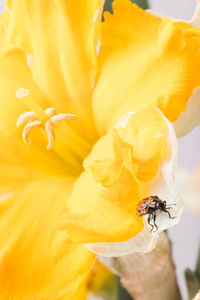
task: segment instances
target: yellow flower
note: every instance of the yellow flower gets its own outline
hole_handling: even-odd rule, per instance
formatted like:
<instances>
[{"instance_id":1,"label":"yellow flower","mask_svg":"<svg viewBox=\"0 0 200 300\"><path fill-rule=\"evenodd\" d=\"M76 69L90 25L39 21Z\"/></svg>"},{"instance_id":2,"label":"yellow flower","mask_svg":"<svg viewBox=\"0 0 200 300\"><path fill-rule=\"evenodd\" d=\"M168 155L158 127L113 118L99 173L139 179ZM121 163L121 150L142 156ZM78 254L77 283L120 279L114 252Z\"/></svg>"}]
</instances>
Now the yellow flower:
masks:
<instances>
[{"instance_id":1,"label":"yellow flower","mask_svg":"<svg viewBox=\"0 0 200 300\"><path fill-rule=\"evenodd\" d=\"M200 112L200 88L198 85L194 90L187 104L186 108L173 123L175 130L176 134L178 137L183 136L190 132L194 127L200 124L199 114ZM196 7L193 15L191 19L185 22L195 27L200 28L200 17L199 19L200 11L200 1L198 0L196 2ZM151 14L160 18L168 19L169 17L156 11L149 9L150 10L146 10ZM179 23L182 21L173 19L175 21ZM189 25L188 29L191 28Z\"/></svg>"},{"instance_id":2,"label":"yellow flower","mask_svg":"<svg viewBox=\"0 0 200 300\"><path fill-rule=\"evenodd\" d=\"M77 3L64 11L65 1L28 2L24 1L17 3L28 9L29 4L35 6L35 21L43 24L39 31L33 26L36 31L46 37L46 47L40 40L36 48L41 51L45 50L45 55L50 54L48 62L42 61L47 67L51 63L53 73L57 72L57 75L51 74L54 84L48 78L50 94L49 98L42 92L34 81L34 76L27 63L26 54L15 45L9 42L6 35L13 21L12 16L14 8L0 16L0 93L1 97L0 128L0 139L1 143L0 154L0 176L1 196L0 215L1 230L0 246L1 250L0 263L0 299L67 299L73 295L82 283L95 261L95 256L82 245L73 244L66 233L57 230L57 222L60 214L64 213L66 206L66 202L71 192L76 175L81 171L81 157L90 151L90 141L94 137L87 138L87 133L91 132L80 125L85 124L80 113L78 126L75 120L63 120L54 133L56 115L61 119L66 116L61 114L72 110L68 101L69 95L66 89L62 87L63 79L62 65L58 62L60 49L65 52L65 45L68 49L65 59L72 53L76 59L76 76L82 78L81 72L85 73L85 82L81 82L83 86L91 86L96 67L94 54L96 45L94 38L98 23L93 21L93 16L100 7L100 1L78 1L81 6L78 10ZM78 39L73 43L78 47L77 43L81 43L83 53L85 48L85 59L72 49L72 37L70 41L70 49L68 44L71 25L65 26L64 22L76 22L77 17L79 21L73 35ZM54 150L47 150L48 139L45 133L45 128L50 134L52 126L52 133L56 135L56 141ZM38 128L31 126L29 132L27 125L40 120ZM52 98L58 113L53 109L45 110L52 105ZM34 7L30 7L30 22L32 19ZM24 139L30 142L30 146L23 141L21 132L24 132ZM23 23L26 18L22 6L19 11L23 14ZM89 114L89 105L85 105L85 115ZM74 122L74 128L68 127L67 122ZM80 152L81 156L70 150L71 147ZM84 102L89 101L89 96L83 95ZM58 34L51 32L50 26L56 30ZM56 38L60 38L60 44L56 42ZM44 16L46 16L46 24L44 24ZM58 78L60 73L62 76L62 80ZM68 136L62 136L63 131ZM65 16L63 23L60 19ZM77 88L73 84L75 93ZM15 6L14 2L8 5ZM54 24L60 28L55 29ZM29 115L26 111L32 111ZM43 124L49 125L43 128ZM16 20L22 19L17 16ZM81 15L84 8L85 13ZM83 34L87 31L87 36ZM53 94L53 89L57 96ZM41 83L45 81L41 79Z\"/></svg>"},{"instance_id":3,"label":"yellow flower","mask_svg":"<svg viewBox=\"0 0 200 300\"><path fill-rule=\"evenodd\" d=\"M126 254L135 251L149 251L155 244L159 232L177 223L181 214L181 204L174 181L174 173L176 165L176 138L170 121L175 121L184 109L195 88L199 86L200 46L199 30L181 22L177 23L151 16L126 0L115 0L114 5L114 14L105 16L105 23L100 24L103 1L95 0L68 1L64 0L45 1L7 0L7 12L0 17L0 93L1 97L0 116L0 179L1 193L0 214L0 299L69 299L79 293L83 299L82 287L96 258L82 243L94 252L110 256ZM136 208L142 197L154 193L169 203L176 203L174 210L177 219L169 220L167 216L159 215L157 222L159 230L152 234L146 220L136 215Z\"/></svg>"},{"instance_id":4,"label":"yellow flower","mask_svg":"<svg viewBox=\"0 0 200 300\"><path fill-rule=\"evenodd\" d=\"M104 133L116 123L120 116L129 111L134 111L146 107L155 107L160 108L166 117L172 122L178 119L179 115L186 107L186 105L196 88L200 86L200 76L198 68L200 62L199 47L199 41L200 29L194 27L186 23L181 22L174 22L169 19L162 19L146 13L128 0L116 0L113 4L113 15L105 14L105 22L102 26L102 32L100 56L101 70L94 93L93 100L94 117L98 128L101 133Z\"/></svg>"}]
</instances>

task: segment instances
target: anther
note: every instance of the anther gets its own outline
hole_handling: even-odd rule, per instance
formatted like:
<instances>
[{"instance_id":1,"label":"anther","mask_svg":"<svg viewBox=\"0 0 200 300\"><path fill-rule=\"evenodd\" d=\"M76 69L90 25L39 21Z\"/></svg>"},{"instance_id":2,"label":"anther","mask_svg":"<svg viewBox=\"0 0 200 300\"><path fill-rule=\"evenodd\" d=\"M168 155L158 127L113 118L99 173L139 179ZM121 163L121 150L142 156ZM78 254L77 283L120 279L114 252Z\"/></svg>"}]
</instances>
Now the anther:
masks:
<instances>
[{"instance_id":1,"label":"anther","mask_svg":"<svg viewBox=\"0 0 200 300\"><path fill-rule=\"evenodd\" d=\"M58 114L53 116L46 122L45 127L49 142L47 146L47 150L51 149L52 148L55 137L53 130L53 125L65 120L68 120L77 119L77 115L71 114Z\"/></svg>"},{"instance_id":2,"label":"anther","mask_svg":"<svg viewBox=\"0 0 200 300\"><path fill-rule=\"evenodd\" d=\"M19 127L26 122L31 122L38 119L35 114L36 113L29 111L31 112L26 112L20 115L17 121L17 127Z\"/></svg>"},{"instance_id":3,"label":"anther","mask_svg":"<svg viewBox=\"0 0 200 300\"><path fill-rule=\"evenodd\" d=\"M42 122L38 120L37 120L30 122L25 125L27 126L25 126L22 134L24 142L28 144L29 145L31 145L31 141L30 134L31 129L36 127L40 127L42 126Z\"/></svg>"},{"instance_id":4,"label":"anther","mask_svg":"<svg viewBox=\"0 0 200 300\"><path fill-rule=\"evenodd\" d=\"M76 119L79 117L77 115L73 114L62 114L64 113L57 114L56 109L52 107L46 109L45 112L50 118L43 124L37 117L34 112L26 112L20 115L16 124L19 128L22 124L27 123L24 128L22 134L24 142L30 145L31 145L31 140L30 133L32 128L38 127L45 128L45 130L47 134L48 141L47 150L51 149L53 145L55 138L55 136L53 128L56 124L62 122L60 121Z\"/></svg>"}]
</instances>

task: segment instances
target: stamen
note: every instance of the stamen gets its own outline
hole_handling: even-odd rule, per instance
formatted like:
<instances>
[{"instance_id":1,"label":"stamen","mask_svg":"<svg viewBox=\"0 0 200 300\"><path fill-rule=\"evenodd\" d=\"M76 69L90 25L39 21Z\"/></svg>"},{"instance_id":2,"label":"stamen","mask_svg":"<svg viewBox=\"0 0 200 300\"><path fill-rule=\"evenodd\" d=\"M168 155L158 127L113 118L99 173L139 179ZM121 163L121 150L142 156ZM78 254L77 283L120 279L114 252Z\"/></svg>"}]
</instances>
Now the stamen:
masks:
<instances>
[{"instance_id":1,"label":"stamen","mask_svg":"<svg viewBox=\"0 0 200 300\"><path fill-rule=\"evenodd\" d=\"M52 116L50 120L52 124L53 123L54 124L64 120L70 120L79 118L76 116L78 115L72 114L65 114L59 113L61 114L54 115L53 118Z\"/></svg>"},{"instance_id":2,"label":"stamen","mask_svg":"<svg viewBox=\"0 0 200 300\"><path fill-rule=\"evenodd\" d=\"M24 142L28 144L29 145L31 145L31 141L30 134L31 129L36 127L40 127L42 126L42 122L38 120L37 120L30 122L25 126L22 134Z\"/></svg>"},{"instance_id":3,"label":"stamen","mask_svg":"<svg viewBox=\"0 0 200 300\"><path fill-rule=\"evenodd\" d=\"M21 99L29 95L29 90L24 88L19 88L16 92L16 97L20 99Z\"/></svg>"},{"instance_id":4,"label":"stamen","mask_svg":"<svg viewBox=\"0 0 200 300\"><path fill-rule=\"evenodd\" d=\"M32 128L36 127L40 127L44 128L45 126L45 130L47 134L48 141L47 150L51 149L53 145L55 139L55 135L53 131L53 129L54 125L62 121L67 120L71 120L76 119L79 117L77 115L73 114L62 114L64 113L57 114L56 109L52 107L46 109L45 112L49 117L50 115L50 119L46 121L45 125L38 119L34 112L29 111L22 114L19 117L16 124L18 128L19 127L26 122L27 122L26 126L24 127L22 135L23 137L24 142L30 145L31 145L31 141L30 134Z\"/></svg>"},{"instance_id":5,"label":"stamen","mask_svg":"<svg viewBox=\"0 0 200 300\"><path fill-rule=\"evenodd\" d=\"M52 147L55 139L55 135L54 134L52 125L55 124L56 124L64 120L69 120L78 118L77 117L77 115L71 114L58 114L53 116L46 122L45 127L49 142L47 146L47 150L50 150Z\"/></svg>"},{"instance_id":6,"label":"stamen","mask_svg":"<svg viewBox=\"0 0 200 300\"><path fill-rule=\"evenodd\" d=\"M35 114L34 112L26 112L22 114L21 114L17 121L16 125L18 126L16 127L20 127L23 123L27 122L31 122L38 119Z\"/></svg>"},{"instance_id":7,"label":"stamen","mask_svg":"<svg viewBox=\"0 0 200 300\"><path fill-rule=\"evenodd\" d=\"M54 138L54 133L53 133L51 120L48 120L45 125L46 133L47 133L48 141L47 150L50 150L52 148L55 137Z\"/></svg>"}]
</instances>

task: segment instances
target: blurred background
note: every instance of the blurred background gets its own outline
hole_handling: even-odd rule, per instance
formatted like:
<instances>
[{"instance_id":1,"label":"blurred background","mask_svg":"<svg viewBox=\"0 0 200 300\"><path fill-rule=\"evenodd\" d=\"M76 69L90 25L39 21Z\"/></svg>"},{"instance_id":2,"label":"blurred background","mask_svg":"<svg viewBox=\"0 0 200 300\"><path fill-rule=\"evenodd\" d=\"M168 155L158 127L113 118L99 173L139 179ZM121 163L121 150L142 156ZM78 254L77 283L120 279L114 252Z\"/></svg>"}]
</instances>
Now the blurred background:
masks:
<instances>
[{"instance_id":1,"label":"blurred background","mask_svg":"<svg viewBox=\"0 0 200 300\"><path fill-rule=\"evenodd\" d=\"M194 269L197 255L198 248L200 244L200 219L192 213L186 210L185 211L181 223L176 227L169 230L169 233L173 243L173 254L177 269L178 282L181 289L183 300L188 300L186 285L184 275L184 270L189 267L189 268ZM200 126L194 130L190 134L183 138L180 138L178 142L179 144L179 167L191 171L196 168L197 165L200 164ZM195 0L149 0L149 7L174 18L187 19L191 18L195 8ZM4 5L4 1L0 0L0 11L3 11Z\"/></svg>"},{"instance_id":2,"label":"blurred background","mask_svg":"<svg viewBox=\"0 0 200 300\"><path fill-rule=\"evenodd\" d=\"M181 221L177 227L172 228L169 232L171 239L173 243L173 254L177 269L177 273L178 281L182 294L183 300L187 300L188 298L184 274L184 270L189 267L189 268L194 269L197 256L198 248L200 244L200 219L192 213L186 210ZM190 134L183 138L178 139L179 148L179 152L178 157L179 157L178 166L187 170L191 171L196 168L199 163L200 165L200 127L196 127ZM149 0L149 4L150 8L151 8L175 18L185 19L186 20L191 18L193 14L195 8L196 2L195 0Z\"/></svg>"}]
</instances>

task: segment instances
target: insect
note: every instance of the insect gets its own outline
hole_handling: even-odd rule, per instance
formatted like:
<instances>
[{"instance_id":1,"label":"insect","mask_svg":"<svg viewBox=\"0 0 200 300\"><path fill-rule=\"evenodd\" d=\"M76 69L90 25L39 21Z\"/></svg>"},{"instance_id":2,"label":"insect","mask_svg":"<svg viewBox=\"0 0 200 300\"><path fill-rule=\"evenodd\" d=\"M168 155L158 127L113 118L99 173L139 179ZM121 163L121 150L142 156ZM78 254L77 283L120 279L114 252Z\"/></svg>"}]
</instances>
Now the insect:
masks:
<instances>
[{"instance_id":1,"label":"insect","mask_svg":"<svg viewBox=\"0 0 200 300\"><path fill-rule=\"evenodd\" d=\"M154 228L156 228L155 231L158 230L158 227L156 223L156 211L159 210L164 212L167 213L170 219L174 219L176 217L172 217L169 212L168 209L170 209L173 207L169 206L167 207L166 201L161 200L158 196L150 196L141 200L137 207L136 211L138 216L143 216L147 214L149 215L148 218L148 224L152 227L151 232L152 232ZM151 222L152 219L153 221L153 225L149 222ZM170 204L173 205L177 205L175 204Z\"/></svg>"}]
</instances>

